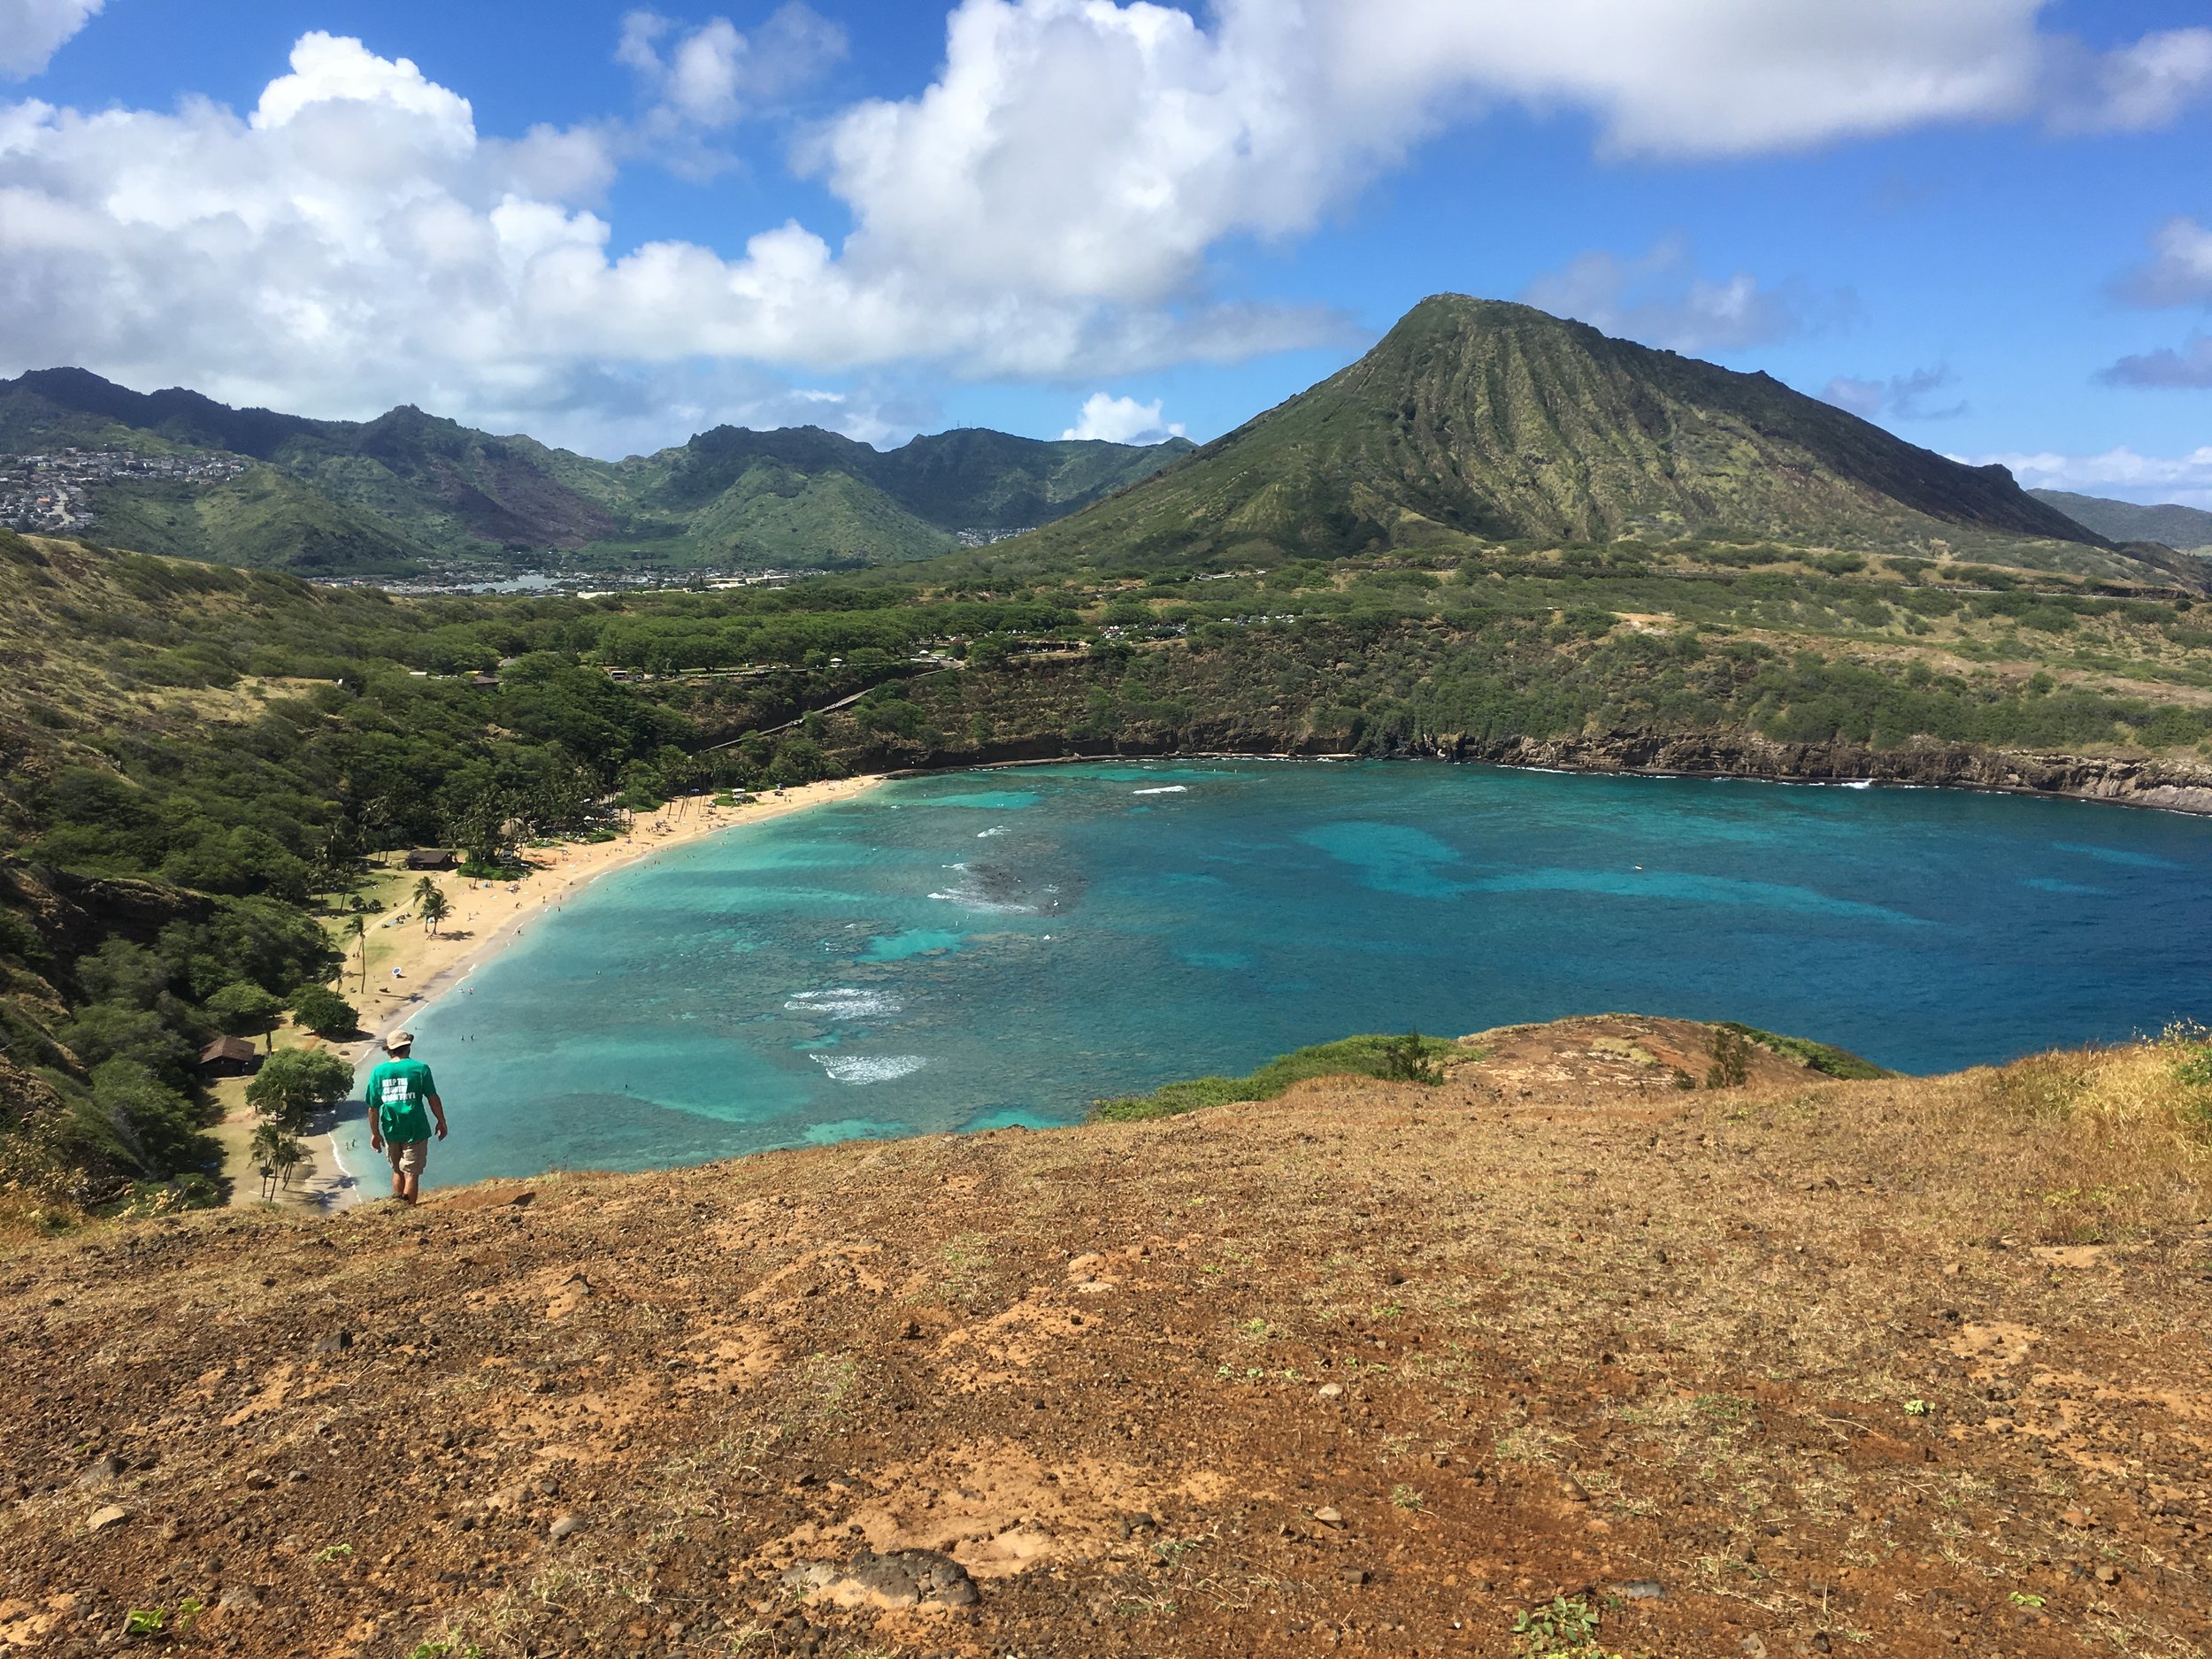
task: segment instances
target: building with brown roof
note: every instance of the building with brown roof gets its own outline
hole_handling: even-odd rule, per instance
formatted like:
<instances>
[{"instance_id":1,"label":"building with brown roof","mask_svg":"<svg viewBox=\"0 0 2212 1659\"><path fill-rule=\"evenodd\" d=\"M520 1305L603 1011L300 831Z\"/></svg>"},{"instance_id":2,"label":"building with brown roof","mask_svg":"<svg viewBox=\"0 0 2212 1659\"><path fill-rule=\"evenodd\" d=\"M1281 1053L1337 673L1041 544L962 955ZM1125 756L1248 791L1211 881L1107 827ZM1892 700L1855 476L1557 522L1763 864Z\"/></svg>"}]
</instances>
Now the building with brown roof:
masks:
<instances>
[{"instance_id":1,"label":"building with brown roof","mask_svg":"<svg viewBox=\"0 0 2212 1659\"><path fill-rule=\"evenodd\" d=\"M199 1057L202 1068L216 1075L234 1077L250 1075L258 1069L262 1056L250 1041L235 1036L223 1036L209 1044Z\"/></svg>"}]
</instances>

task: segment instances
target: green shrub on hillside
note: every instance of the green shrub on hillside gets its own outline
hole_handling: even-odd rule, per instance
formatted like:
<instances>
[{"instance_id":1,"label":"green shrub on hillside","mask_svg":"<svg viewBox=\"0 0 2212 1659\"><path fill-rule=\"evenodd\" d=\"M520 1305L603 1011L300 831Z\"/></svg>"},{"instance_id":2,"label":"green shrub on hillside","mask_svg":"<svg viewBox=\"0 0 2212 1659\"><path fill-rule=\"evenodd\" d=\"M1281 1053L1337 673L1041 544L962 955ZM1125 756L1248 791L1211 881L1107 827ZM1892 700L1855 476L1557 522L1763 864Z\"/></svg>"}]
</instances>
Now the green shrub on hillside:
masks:
<instances>
[{"instance_id":1,"label":"green shrub on hillside","mask_svg":"<svg viewBox=\"0 0 2212 1659\"><path fill-rule=\"evenodd\" d=\"M1845 1049L1806 1039L1778 1034L1733 1022L1722 1022L1720 1028L1744 1041L1799 1063L1825 1075L1845 1080L1862 1080L1889 1077L1893 1073Z\"/></svg>"},{"instance_id":2,"label":"green shrub on hillside","mask_svg":"<svg viewBox=\"0 0 2212 1659\"><path fill-rule=\"evenodd\" d=\"M1170 1083L1150 1095L1095 1102L1092 1116L1102 1121L1131 1122L1163 1118L1225 1103L1274 1100L1295 1084L1315 1078L1346 1075L1433 1084L1443 1080L1443 1062L1477 1057L1455 1041L1421 1037L1416 1032L1402 1036L1369 1033L1302 1048L1274 1060L1244 1078L1210 1077Z\"/></svg>"}]
</instances>

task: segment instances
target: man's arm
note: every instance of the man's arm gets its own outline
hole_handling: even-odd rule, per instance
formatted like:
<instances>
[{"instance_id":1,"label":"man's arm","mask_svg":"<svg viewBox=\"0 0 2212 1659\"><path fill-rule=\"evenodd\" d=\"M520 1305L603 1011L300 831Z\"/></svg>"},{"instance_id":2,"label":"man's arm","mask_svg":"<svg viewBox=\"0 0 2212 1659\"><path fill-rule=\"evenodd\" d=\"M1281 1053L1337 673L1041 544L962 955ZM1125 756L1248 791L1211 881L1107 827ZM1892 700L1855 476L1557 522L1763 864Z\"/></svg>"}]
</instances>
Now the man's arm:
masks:
<instances>
[{"instance_id":1,"label":"man's arm","mask_svg":"<svg viewBox=\"0 0 2212 1659\"><path fill-rule=\"evenodd\" d=\"M442 1101L439 1095L433 1092L428 1098L428 1103L435 1121L435 1137L442 1141L448 1136L448 1128Z\"/></svg>"},{"instance_id":2,"label":"man's arm","mask_svg":"<svg viewBox=\"0 0 2212 1659\"><path fill-rule=\"evenodd\" d=\"M367 1122L373 1151L379 1152L383 1150L384 1143L380 1129L380 1112L378 1105L380 1073L383 1070L380 1066L372 1071L365 1093L367 1097Z\"/></svg>"}]
</instances>

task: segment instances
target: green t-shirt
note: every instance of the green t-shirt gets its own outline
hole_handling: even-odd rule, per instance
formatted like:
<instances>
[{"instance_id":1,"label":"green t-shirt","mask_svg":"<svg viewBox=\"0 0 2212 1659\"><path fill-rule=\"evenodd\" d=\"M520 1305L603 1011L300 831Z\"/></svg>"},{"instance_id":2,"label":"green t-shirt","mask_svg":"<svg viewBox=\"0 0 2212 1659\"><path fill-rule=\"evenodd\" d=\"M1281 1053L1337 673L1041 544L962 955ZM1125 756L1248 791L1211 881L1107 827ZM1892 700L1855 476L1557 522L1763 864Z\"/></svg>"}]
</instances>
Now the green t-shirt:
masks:
<instances>
[{"instance_id":1,"label":"green t-shirt","mask_svg":"<svg viewBox=\"0 0 2212 1659\"><path fill-rule=\"evenodd\" d=\"M388 1061L375 1067L369 1075L365 1094L372 1110L376 1112L382 1139L390 1143L403 1144L428 1140L431 1132L426 1103L436 1090L430 1068L422 1062L407 1058Z\"/></svg>"}]
</instances>

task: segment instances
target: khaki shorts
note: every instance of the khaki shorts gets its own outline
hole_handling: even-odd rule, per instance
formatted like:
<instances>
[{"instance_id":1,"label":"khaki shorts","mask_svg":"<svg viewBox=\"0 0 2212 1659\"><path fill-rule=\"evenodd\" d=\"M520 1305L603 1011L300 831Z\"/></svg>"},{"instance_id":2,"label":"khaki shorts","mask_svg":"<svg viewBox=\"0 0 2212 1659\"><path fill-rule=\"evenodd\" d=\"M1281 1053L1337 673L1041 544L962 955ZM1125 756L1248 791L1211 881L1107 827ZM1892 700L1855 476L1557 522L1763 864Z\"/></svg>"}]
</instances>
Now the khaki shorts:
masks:
<instances>
[{"instance_id":1,"label":"khaki shorts","mask_svg":"<svg viewBox=\"0 0 2212 1659\"><path fill-rule=\"evenodd\" d=\"M428 1143L426 1139L407 1142L388 1141L385 1148L394 1173L420 1176L426 1165Z\"/></svg>"}]
</instances>

